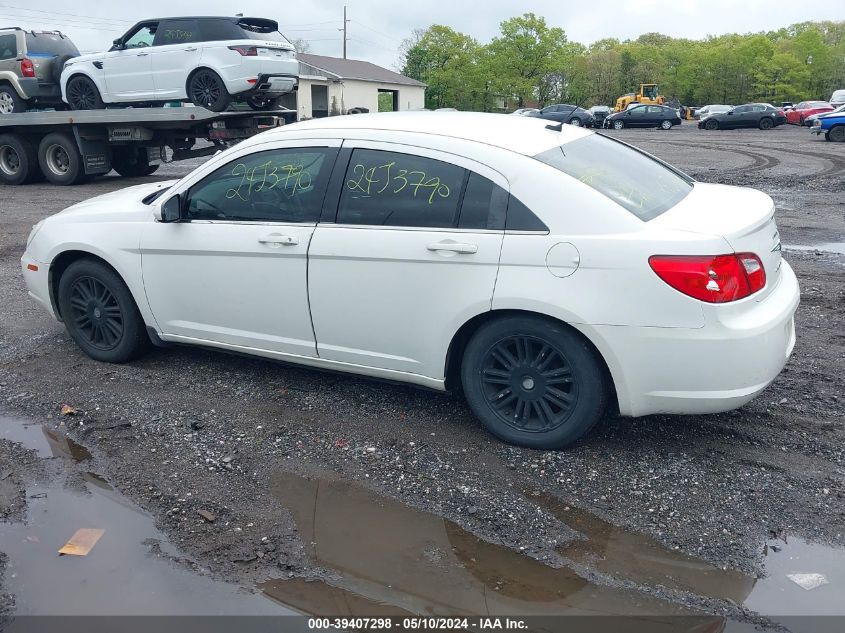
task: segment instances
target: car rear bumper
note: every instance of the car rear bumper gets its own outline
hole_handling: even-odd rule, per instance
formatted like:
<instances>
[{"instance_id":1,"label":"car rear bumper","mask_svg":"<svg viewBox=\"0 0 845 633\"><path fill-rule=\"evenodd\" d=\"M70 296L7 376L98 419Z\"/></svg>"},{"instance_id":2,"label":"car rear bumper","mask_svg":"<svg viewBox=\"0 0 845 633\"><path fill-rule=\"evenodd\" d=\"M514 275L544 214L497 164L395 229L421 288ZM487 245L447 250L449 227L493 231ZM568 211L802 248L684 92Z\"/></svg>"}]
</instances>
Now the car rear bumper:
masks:
<instances>
[{"instance_id":1,"label":"car rear bumper","mask_svg":"<svg viewBox=\"0 0 845 633\"><path fill-rule=\"evenodd\" d=\"M705 311L705 326L699 329L642 327L594 326L594 340L607 361L616 386L621 414L635 416L663 413L674 414L703 414L727 411L744 405L766 388L778 375L786 364L795 344L794 316L799 302L799 288L796 275L784 260L776 288L759 302L750 297L734 305L710 306Z\"/></svg>"},{"instance_id":2,"label":"car rear bumper","mask_svg":"<svg viewBox=\"0 0 845 633\"><path fill-rule=\"evenodd\" d=\"M40 82L37 77L26 77L17 79L21 89L24 93L23 98L28 100L33 99L46 102L49 101L61 102L61 96L59 85L49 82Z\"/></svg>"}]
</instances>

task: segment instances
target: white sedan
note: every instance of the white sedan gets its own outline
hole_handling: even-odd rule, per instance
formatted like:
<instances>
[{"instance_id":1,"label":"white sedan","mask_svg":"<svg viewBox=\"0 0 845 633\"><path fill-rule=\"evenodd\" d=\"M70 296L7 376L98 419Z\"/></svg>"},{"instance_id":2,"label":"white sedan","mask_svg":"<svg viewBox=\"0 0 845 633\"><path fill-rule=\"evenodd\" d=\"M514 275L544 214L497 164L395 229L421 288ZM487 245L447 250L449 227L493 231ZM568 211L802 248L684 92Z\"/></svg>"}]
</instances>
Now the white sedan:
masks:
<instances>
[{"instance_id":1,"label":"white sedan","mask_svg":"<svg viewBox=\"0 0 845 633\"><path fill-rule=\"evenodd\" d=\"M131 187L78 204L35 225L21 267L32 297L65 324L72 338L91 358L120 363L136 357L150 342L200 345L463 393L480 422L507 442L540 448L563 447L586 433L610 407L627 416L721 412L739 407L761 392L779 374L792 350L799 289L793 270L782 258L772 199L756 190L700 183L645 153L601 134L528 117L502 117L492 114L418 112L335 117L294 124L260 134L216 156L182 180Z\"/></svg>"}]
</instances>

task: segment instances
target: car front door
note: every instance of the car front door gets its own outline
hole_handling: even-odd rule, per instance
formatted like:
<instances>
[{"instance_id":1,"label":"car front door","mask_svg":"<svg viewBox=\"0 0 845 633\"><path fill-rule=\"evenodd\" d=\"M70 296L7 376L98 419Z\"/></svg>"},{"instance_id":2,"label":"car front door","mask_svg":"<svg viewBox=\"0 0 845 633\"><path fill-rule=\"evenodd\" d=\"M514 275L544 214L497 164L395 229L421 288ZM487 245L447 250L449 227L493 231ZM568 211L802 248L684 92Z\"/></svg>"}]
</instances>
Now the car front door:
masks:
<instances>
[{"instance_id":1,"label":"car front door","mask_svg":"<svg viewBox=\"0 0 845 633\"><path fill-rule=\"evenodd\" d=\"M640 127L648 125L647 118L647 106L638 106L626 111L625 124L632 127Z\"/></svg>"},{"instance_id":2,"label":"car front door","mask_svg":"<svg viewBox=\"0 0 845 633\"><path fill-rule=\"evenodd\" d=\"M720 127L728 129L743 127L746 125L746 119L749 113L749 106L739 106L726 113L720 123Z\"/></svg>"},{"instance_id":3,"label":"car front door","mask_svg":"<svg viewBox=\"0 0 845 633\"><path fill-rule=\"evenodd\" d=\"M307 297L307 249L319 216L325 190L340 142L320 140L275 142L250 147L222 164L216 163L172 193L162 197L162 201L179 194L183 220L173 223L151 222L141 237L142 267L147 300L164 340L215 344L234 349L249 349L314 358L316 351Z\"/></svg>"},{"instance_id":4,"label":"car front door","mask_svg":"<svg viewBox=\"0 0 845 633\"><path fill-rule=\"evenodd\" d=\"M352 149L340 183L336 216L318 225L309 250L309 297L320 358L420 375L437 380L444 378L445 357L452 335L471 317L490 310L504 231L504 218L507 202L507 182L500 173L466 158L421 148L385 143L346 140L342 154Z\"/></svg>"},{"instance_id":5,"label":"car front door","mask_svg":"<svg viewBox=\"0 0 845 633\"><path fill-rule=\"evenodd\" d=\"M160 23L155 36L154 45L150 52L152 74L154 79L156 96L159 99L181 99L187 96L187 79L192 70L199 65L202 49L202 44L197 19L164 19Z\"/></svg>"},{"instance_id":6,"label":"car front door","mask_svg":"<svg viewBox=\"0 0 845 633\"><path fill-rule=\"evenodd\" d=\"M152 98L156 89L151 72L151 59L150 52L154 39L157 26L157 22L148 22L140 25L134 30L125 35L119 48L104 54L102 61L104 80L111 100L131 101Z\"/></svg>"}]
</instances>

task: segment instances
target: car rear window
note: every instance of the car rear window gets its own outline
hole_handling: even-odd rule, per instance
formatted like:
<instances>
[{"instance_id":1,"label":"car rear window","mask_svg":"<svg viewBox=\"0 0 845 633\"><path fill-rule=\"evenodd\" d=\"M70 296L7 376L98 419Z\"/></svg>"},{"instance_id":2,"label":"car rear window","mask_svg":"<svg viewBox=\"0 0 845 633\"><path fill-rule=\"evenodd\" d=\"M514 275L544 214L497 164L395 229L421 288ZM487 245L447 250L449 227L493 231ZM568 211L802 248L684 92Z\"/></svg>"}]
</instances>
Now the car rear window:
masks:
<instances>
[{"instance_id":1,"label":"car rear window","mask_svg":"<svg viewBox=\"0 0 845 633\"><path fill-rule=\"evenodd\" d=\"M660 215L678 203L692 190L692 179L665 163L620 141L595 133L541 153L534 158L561 171L594 189L620 205L643 221L648 221Z\"/></svg>"},{"instance_id":2,"label":"car rear window","mask_svg":"<svg viewBox=\"0 0 845 633\"><path fill-rule=\"evenodd\" d=\"M278 31L278 24L272 20L256 18L244 18L238 21L223 19L211 18L202 20L200 25L204 41L217 41L251 39L285 43L293 47L289 40Z\"/></svg>"},{"instance_id":3,"label":"car rear window","mask_svg":"<svg viewBox=\"0 0 845 633\"><path fill-rule=\"evenodd\" d=\"M79 56L79 51L69 38L55 33L37 33L26 33L27 55L31 57L40 56L45 56L54 57L66 55Z\"/></svg>"}]
</instances>

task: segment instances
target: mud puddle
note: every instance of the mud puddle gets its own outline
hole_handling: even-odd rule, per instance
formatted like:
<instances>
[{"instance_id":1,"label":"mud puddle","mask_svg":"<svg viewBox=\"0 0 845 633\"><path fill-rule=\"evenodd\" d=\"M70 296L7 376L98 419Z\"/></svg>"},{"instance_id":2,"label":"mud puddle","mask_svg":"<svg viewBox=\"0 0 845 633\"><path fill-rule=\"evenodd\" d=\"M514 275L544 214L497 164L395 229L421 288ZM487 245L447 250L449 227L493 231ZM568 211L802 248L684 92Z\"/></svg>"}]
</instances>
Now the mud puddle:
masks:
<instances>
[{"instance_id":1,"label":"mud puddle","mask_svg":"<svg viewBox=\"0 0 845 633\"><path fill-rule=\"evenodd\" d=\"M651 586L661 586L734 602L775 620L780 616L845 615L845 602L841 601L842 589L845 585L845 549L810 543L793 536L782 536L769 540L764 549L766 576L758 579L732 570L721 569L701 560L673 550L646 536L621 529L587 512L567 506L556 499L540 496L536 500L564 523L584 535L585 539L566 544L558 551L566 558L585 564L612 577Z\"/></svg>"},{"instance_id":2,"label":"mud puddle","mask_svg":"<svg viewBox=\"0 0 845 633\"><path fill-rule=\"evenodd\" d=\"M71 474L67 482L28 483L26 489L27 512L25 523L0 523L0 550L8 555L4 590L15 596L15 617L30 615L287 615L295 612L249 590L209 578L172 562L169 557L180 558L177 551L155 527L151 517L115 490L97 473L84 473L79 477ZM0 417L0 437L24 444L42 457L70 458L80 462L90 459L88 451L65 436L38 424L23 424L17 420ZM80 528L104 529L103 535L86 556L60 556L56 551ZM18 623L26 629L26 619Z\"/></svg>"},{"instance_id":3,"label":"mud puddle","mask_svg":"<svg viewBox=\"0 0 845 633\"><path fill-rule=\"evenodd\" d=\"M676 616L697 613L639 592L594 585L567 568L555 569L505 547L485 542L448 520L409 507L342 480L330 478L311 478L285 473L274 478L272 493L294 516L301 538L313 562L329 572L325 581L273 581L260 586L270 596L309 613L354 615L441 615L486 616L615 615L640 616L644 631L679 630ZM696 618L695 626L709 620L720 624L720 618Z\"/></svg>"},{"instance_id":4,"label":"mud puddle","mask_svg":"<svg viewBox=\"0 0 845 633\"><path fill-rule=\"evenodd\" d=\"M293 514L300 535L313 562L329 572L325 581L271 581L260 586L268 595L305 612L318 614L369 615L560 615L602 614L640 616L658 631L661 622L673 630L685 630L673 616L700 613L637 591L592 584L568 568L554 569L510 549L483 541L448 520L412 508L335 477L310 478L283 472L273 480L273 496ZM844 614L845 606L838 597L845 582L845 552L791 538L770 542L766 562L768 577L760 579L717 567L669 548L646 536L622 530L590 514L543 496L527 495L585 537L560 548L562 557L620 581L725 600L775 618L795 614ZM788 578L787 574L822 574L828 583L808 591ZM731 631L744 630L747 625L731 621L718 624ZM688 630L702 626L701 620Z\"/></svg>"}]
</instances>

